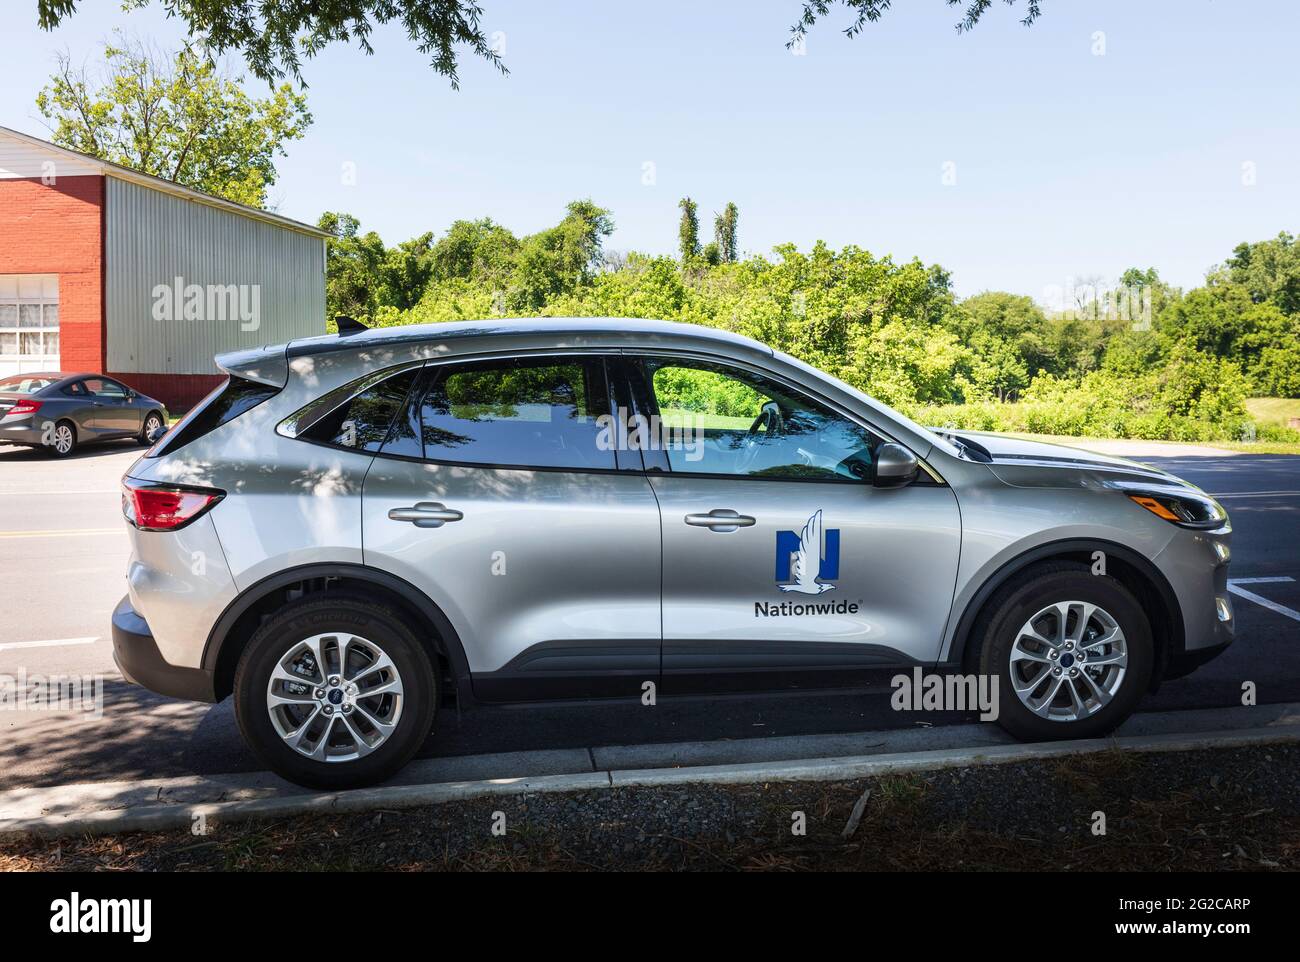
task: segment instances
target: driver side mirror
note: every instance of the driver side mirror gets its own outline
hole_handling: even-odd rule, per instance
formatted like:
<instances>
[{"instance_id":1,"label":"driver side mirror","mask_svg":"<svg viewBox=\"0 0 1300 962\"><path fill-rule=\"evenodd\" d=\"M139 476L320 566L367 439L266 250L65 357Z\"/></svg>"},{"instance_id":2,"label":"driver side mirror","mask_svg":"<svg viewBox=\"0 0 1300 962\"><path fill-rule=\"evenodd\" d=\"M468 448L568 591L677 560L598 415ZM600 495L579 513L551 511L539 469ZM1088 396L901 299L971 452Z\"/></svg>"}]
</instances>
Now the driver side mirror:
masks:
<instances>
[{"instance_id":1,"label":"driver side mirror","mask_svg":"<svg viewBox=\"0 0 1300 962\"><path fill-rule=\"evenodd\" d=\"M888 488L905 486L915 480L919 471L919 462L915 455L907 448L899 444L890 442L881 445L876 454L875 470L873 483L875 487Z\"/></svg>"}]
</instances>

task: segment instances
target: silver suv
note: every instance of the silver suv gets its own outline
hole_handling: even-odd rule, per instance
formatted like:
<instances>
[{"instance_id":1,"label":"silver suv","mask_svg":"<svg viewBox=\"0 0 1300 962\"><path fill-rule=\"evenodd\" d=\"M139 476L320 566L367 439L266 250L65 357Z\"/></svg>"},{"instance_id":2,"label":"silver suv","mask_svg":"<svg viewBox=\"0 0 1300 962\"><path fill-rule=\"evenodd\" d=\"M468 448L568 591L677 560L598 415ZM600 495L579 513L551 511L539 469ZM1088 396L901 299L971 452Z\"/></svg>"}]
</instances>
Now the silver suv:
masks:
<instances>
[{"instance_id":1,"label":"silver suv","mask_svg":"<svg viewBox=\"0 0 1300 962\"><path fill-rule=\"evenodd\" d=\"M229 378L131 467L123 480L123 507L134 538L127 595L112 617L116 656L123 675L160 693L209 702L234 694L238 723L250 746L273 771L302 784L335 788L383 780L406 762L430 734L439 701L486 702L656 695L755 687L847 686L898 668L996 676L1000 724L1022 739L1093 737L1114 728L1160 680L1183 675L1230 644L1234 622L1226 585L1230 527L1222 506L1192 485L1145 465L1031 441L930 431L806 364L751 340L695 326L619 319L539 319L345 331L217 359Z\"/></svg>"}]
</instances>

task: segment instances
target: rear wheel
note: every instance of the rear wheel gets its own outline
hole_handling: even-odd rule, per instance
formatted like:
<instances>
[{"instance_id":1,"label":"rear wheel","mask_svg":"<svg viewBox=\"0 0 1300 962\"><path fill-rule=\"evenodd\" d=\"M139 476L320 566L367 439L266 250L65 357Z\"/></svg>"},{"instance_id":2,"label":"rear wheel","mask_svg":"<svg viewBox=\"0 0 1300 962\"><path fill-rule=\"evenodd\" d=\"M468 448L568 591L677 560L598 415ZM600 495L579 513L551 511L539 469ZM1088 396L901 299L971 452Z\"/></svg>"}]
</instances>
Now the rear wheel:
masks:
<instances>
[{"instance_id":1,"label":"rear wheel","mask_svg":"<svg viewBox=\"0 0 1300 962\"><path fill-rule=\"evenodd\" d=\"M1092 574L1087 566L1061 563L1043 566L997 593L982 620L981 672L998 676L1000 726L1026 741L1095 737L1109 733L1132 713L1148 686L1153 666L1153 644L1149 619L1132 593L1120 582L1108 576Z\"/></svg>"},{"instance_id":2,"label":"rear wheel","mask_svg":"<svg viewBox=\"0 0 1300 962\"><path fill-rule=\"evenodd\" d=\"M47 450L55 457L62 458L71 455L76 449L78 443L76 429L71 422L64 420L56 423L52 429L46 445Z\"/></svg>"},{"instance_id":3,"label":"rear wheel","mask_svg":"<svg viewBox=\"0 0 1300 962\"><path fill-rule=\"evenodd\" d=\"M260 627L241 656L235 679L236 718L245 740L266 765L283 777L303 785L326 789L357 787L380 781L397 772L416 752L431 729L437 698L437 682L427 652L405 623L384 607L356 598L342 596L297 602L284 608Z\"/></svg>"}]
</instances>

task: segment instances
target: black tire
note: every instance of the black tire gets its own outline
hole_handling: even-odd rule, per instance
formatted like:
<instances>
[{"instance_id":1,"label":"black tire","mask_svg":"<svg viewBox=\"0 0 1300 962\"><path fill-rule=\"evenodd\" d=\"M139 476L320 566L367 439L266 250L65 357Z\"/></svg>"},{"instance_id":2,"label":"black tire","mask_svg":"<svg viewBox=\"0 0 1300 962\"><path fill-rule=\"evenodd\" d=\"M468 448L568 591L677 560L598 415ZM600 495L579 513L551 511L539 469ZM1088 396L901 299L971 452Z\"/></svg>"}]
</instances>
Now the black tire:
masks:
<instances>
[{"instance_id":1,"label":"black tire","mask_svg":"<svg viewBox=\"0 0 1300 962\"><path fill-rule=\"evenodd\" d=\"M142 424L141 431L137 438L138 443L144 446L151 446L149 436L152 432L154 425L163 426L163 420L161 414L156 411L151 411L146 416Z\"/></svg>"},{"instance_id":2,"label":"black tire","mask_svg":"<svg viewBox=\"0 0 1300 962\"><path fill-rule=\"evenodd\" d=\"M79 441L75 424L67 419L56 422L53 431L53 438L59 437L60 433L66 429L70 435L70 443L65 450L60 450L58 444L54 439L48 444L44 445L46 452L56 458L68 458L78 449Z\"/></svg>"},{"instance_id":3,"label":"black tire","mask_svg":"<svg viewBox=\"0 0 1300 962\"><path fill-rule=\"evenodd\" d=\"M300 785L326 790L359 787L382 781L401 769L420 747L432 728L439 687L428 653L407 624L388 608L351 595L332 595L324 598L306 599L285 606L258 628L240 657L234 684L236 721L246 742L263 763L277 774ZM274 668L301 640L334 632L359 636L381 647L397 668L404 691L395 729L368 755L349 761L322 761L309 758L288 745L272 721L266 697Z\"/></svg>"},{"instance_id":4,"label":"black tire","mask_svg":"<svg viewBox=\"0 0 1300 962\"><path fill-rule=\"evenodd\" d=\"M1038 566L998 591L985 608L972 636L980 642L979 671L998 677L999 725L1018 739L1036 741L1099 737L1110 732L1133 712L1148 688L1155 659L1150 622L1136 598L1120 581L1105 575L1094 575L1086 564L1056 562ZM1110 701L1086 717L1069 720L1042 718L1022 702L1013 687L1011 652L1019 632L1029 619L1051 604L1075 600L1096 604L1110 614L1124 634L1129 652L1126 671Z\"/></svg>"}]
</instances>

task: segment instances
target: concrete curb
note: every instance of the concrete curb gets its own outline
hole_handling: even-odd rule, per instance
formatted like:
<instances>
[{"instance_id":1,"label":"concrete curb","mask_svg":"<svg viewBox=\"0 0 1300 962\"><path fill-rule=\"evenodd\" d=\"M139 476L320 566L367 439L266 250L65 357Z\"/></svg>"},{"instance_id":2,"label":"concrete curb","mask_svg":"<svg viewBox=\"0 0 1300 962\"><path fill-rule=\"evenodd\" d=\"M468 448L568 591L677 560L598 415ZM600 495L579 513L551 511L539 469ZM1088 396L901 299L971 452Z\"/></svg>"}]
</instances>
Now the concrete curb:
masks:
<instances>
[{"instance_id":1,"label":"concrete curb","mask_svg":"<svg viewBox=\"0 0 1300 962\"><path fill-rule=\"evenodd\" d=\"M307 794L211 803L135 806L118 809L0 820L0 836L23 834L46 836L170 830L190 826L201 815L209 824L306 814L331 814L420 806L499 795L586 791L635 786L760 783L774 781L842 781L894 772L923 771L986 764L1005 764L1119 750L1150 753L1300 742L1300 724L1284 724L1261 728L1185 734L1174 733L1047 743L1005 745L880 755L660 769L622 770L435 784L385 786L334 793Z\"/></svg>"}]
</instances>

